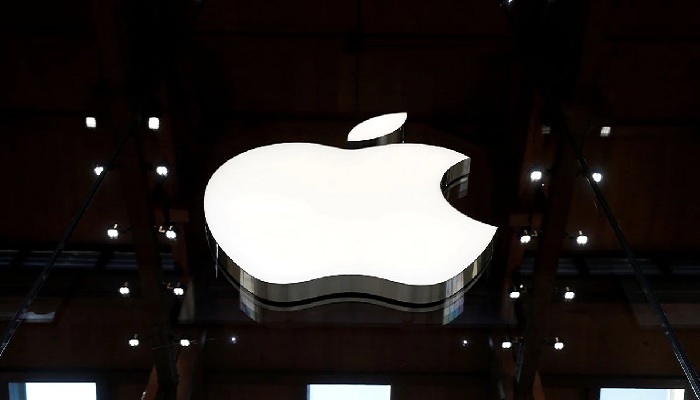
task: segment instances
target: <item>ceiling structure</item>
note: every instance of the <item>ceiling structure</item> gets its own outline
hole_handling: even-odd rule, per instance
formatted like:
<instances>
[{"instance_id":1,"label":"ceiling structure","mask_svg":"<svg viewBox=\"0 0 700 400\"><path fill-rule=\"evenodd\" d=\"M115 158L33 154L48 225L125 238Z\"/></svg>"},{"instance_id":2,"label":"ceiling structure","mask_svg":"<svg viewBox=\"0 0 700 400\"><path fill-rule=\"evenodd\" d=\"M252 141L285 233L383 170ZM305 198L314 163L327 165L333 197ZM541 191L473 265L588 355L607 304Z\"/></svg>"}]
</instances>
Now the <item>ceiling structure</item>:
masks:
<instances>
[{"instance_id":1,"label":"ceiling structure","mask_svg":"<svg viewBox=\"0 0 700 400\"><path fill-rule=\"evenodd\" d=\"M592 168L604 174L600 186L693 363L700 366L700 251L697 172L700 168L700 116L695 95L700 89L700 6L689 0L667 3L592 0L516 1L326 1L291 2L83 0L67 3L10 3L1 17L0 40L5 53L0 68L0 156L4 193L0 198L0 328L4 329L96 180L92 167L108 161L118 142L127 138L21 327L0 359L0 383L36 379L93 379L101 383L101 398L173 398L305 398L305 384L315 382L391 382L393 398L479 398L596 399L599 386L687 386L668 344L632 278L628 263L561 131L568 126ZM465 296L463 313L450 324L431 323L426 316L360 304L334 304L295 313L273 313L256 323L241 308L236 290L216 271L205 239L202 200L208 177L227 159L253 147L280 142L311 142L343 147L349 129L370 116L406 110L406 142L441 145L472 157L469 195L452 204L470 217L499 227L493 262L487 275ZM519 244L518 233L524 225L545 233L527 245ZM154 233L152 227L172 224L178 229L176 242ZM508 298L509 288L518 283L530 289L516 302ZM104 232L114 223L129 229L112 241ZM498 348L503 337L523 338L510 351ZM170 169L167 178L158 178L153 168L164 161ZM581 230L590 238L585 247L568 238ZM565 286L577 290L574 302L560 300ZM533 167L545 171L542 183L529 182ZM139 348L129 348L126 340L136 332L143 339ZM197 342L187 349L172 344L186 335ZM160 117L160 128L153 132L146 127L148 116ZM561 352L544 343L560 336L566 345ZM167 288L179 283L187 289L182 299ZM128 281L132 295L123 298L117 289ZM87 115L98 119L95 130L84 126ZM602 126L612 127L610 137L600 137Z\"/></svg>"}]
</instances>

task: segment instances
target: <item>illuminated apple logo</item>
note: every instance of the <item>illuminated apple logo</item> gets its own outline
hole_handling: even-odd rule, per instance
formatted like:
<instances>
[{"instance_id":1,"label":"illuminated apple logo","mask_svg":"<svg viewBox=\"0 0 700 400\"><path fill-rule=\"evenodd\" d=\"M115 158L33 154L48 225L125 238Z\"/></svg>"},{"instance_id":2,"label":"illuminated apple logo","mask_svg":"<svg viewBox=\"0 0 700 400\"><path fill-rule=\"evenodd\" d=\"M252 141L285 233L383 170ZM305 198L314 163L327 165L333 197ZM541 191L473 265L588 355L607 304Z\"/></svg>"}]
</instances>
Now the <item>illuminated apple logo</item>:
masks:
<instances>
[{"instance_id":1,"label":"illuminated apple logo","mask_svg":"<svg viewBox=\"0 0 700 400\"><path fill-rule=\"evenodd\" d=\"M459 212L446 201L447 193L465 192L471 159L455 151L430 145L401 143L406 113L397 113L372 118L354 127L348 137L349 150L308 143L283 143L256 148L234 157L218 168L209 181L204 198L204 210L209 231L216 243L218 260L228 274L243 291L261 304L276 307L309 305L317 302L355 300L385 303L401 308L435 307L469 287L484 269L490 259L495 227L474 220Z\"/></svg>"}]
</instances>

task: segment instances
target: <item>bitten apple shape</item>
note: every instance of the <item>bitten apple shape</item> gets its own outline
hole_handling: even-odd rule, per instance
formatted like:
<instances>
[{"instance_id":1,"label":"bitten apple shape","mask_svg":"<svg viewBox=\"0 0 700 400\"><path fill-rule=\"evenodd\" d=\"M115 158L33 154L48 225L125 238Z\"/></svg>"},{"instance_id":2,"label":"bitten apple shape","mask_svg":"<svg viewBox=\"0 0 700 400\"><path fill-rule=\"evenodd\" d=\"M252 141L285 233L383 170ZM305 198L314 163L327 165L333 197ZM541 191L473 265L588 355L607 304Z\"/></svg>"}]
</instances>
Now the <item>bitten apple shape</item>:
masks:
<instances>
[{"instance_id":1,"label":"bitten apple shape","mask_svg":"<svg viewBox=\"0 0 700 400\"><path fill-rule=\"evenodd\" d=\"M241 285L262 301L303 301L313 297L338 295L346 299L355 295L391 299L399 302L422 303L440 301L458 292L485 267L496 228L474 220L454 209L445 199L444 191L456 182L466 183L470 158L453 150L422 144L390 143L402 127L407 115L402 113L377 117L364 122L351 131L348 141L360 148L349 150L309 143L284 143L256 148L236 156L225 163L212 175L205 192L204 209L209 230L219 247L239 270L230 271ZM406 292L421 287L424 293L416 296Z\"/></svg>"}]
</instances>

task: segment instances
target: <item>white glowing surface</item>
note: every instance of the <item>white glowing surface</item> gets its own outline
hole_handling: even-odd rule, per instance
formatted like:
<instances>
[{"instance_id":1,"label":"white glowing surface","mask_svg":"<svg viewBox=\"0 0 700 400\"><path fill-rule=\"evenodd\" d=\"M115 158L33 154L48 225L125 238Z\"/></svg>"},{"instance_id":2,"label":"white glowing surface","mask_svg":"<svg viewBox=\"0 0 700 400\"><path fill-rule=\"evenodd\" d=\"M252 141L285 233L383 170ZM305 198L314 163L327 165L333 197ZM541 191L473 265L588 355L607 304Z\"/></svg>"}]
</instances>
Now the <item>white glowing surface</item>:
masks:
<instances>
[{"instance_id":1,"label":"white glowing surface","mask_svg":"<svg viewBox=\"0 0 700 400\"><path fill-rule=\"evenodd\" d=\"M554 349L558 350L562 350L564 347L564 343L559 341L554 343Z\"/></svg>"},{"instance_id":2,"label":"white glowing surface","mask_svg":"<svg viewBox=\"0 0 700 400\"><path fill-rule=\"evenodd\" d=\"M220 167L211 178L205 192L204 207L207 222L213 236L229 257L248 273L262 281L280 284L295 283L333 275L359 275L372 276L410 285L432 285L451 279L472 263L489 245L496 228L465 216L447 203L440 190L440 179L449 168L468 157L457 152L439 147L417 144L394 144L355 150L346 150L309 143L286 143L256 148L233 158ZM472 188L471 196L479 196L478 188Z\"/></svg>"},{"instance_id":3,"label":"white glowing surface","mask_svg":"<svg viewBox=\"0 0 700 400\"><path fill-rule=\"evenodd\" d=\"M407 113L403 112L401 113L387 114L371 118L355 126L348 135L348 141L361 141L373 139L389 134L399 129L405 122L407 118Z\"/></svg>"},{"instance_id":4,"label":"white glowing surface","mask_svg":"<svg viewBox=\"0 0 700 400\"><path fill-rule=\"evenodd\" d=\"M72 383L62 382L58 383L40 382L26 382L26 400L51 400L60 399L83 400L96 400L96 383Z\"/></svg>"},{"instance_id":5,"label":"white glowing surface","mask_svg":"<svg viewBox=\"0 0 700 400\"><path fill-rule=\"evenodd\" d=\"M512 346L512 342L508 341L504 341L501 343L501 347L504 349L510 349Z\"/></svg>"},{"instance_id":6,"label":"white glowing surface","mask_svg":"<svg viewBox=\"0 0 700 400\"><path fill-rule=\"evenodd\" d=\"M530 178L532 182L535 182L541 180L543 175L541 171L539 170L533 170L530 175Z\"/></svg>"},{"instance_id":7,"label":"white glowing surface","mask_svg":"<svg viewBox=\"0 0 700 400\"><path fill-rule=\"evenodd\" d=\"M638 388L600 388L600 400L684 400L684 389L660 389Z\"/></svg>"},{"instance_id":8,"label":"white glowing surface","mask_svg":"<svg viewBox=\"0 0 700 400\"><path fill-rule=\"evenodd\" d=\"M91 128L92 129L96 128L96 118L92 117L86 117L85 120L85 124L87 128Z\"/></svg>"},{"instance_id":9,"label":"white glowing surface","mask_svg":"<svg viewBox=\"0 0 700 400\"><path fill-rule=\"evenodd\" d=\"M308 396L307 400L390 400L391 396L391 385L386 385L332 384L312 384L308 386Z\"/></svg>"},{"instance_id":10,"label":"white glowing surface","mask_svg":"<svg viewBox=\"0 0 700 400\"><path fill-rule=\"evenodd\" d=\"M159 118L155 117L150 117L148 120L148 125L149 129L154 130L158 130L159 128Z\"/></svg>"}]
</instances>

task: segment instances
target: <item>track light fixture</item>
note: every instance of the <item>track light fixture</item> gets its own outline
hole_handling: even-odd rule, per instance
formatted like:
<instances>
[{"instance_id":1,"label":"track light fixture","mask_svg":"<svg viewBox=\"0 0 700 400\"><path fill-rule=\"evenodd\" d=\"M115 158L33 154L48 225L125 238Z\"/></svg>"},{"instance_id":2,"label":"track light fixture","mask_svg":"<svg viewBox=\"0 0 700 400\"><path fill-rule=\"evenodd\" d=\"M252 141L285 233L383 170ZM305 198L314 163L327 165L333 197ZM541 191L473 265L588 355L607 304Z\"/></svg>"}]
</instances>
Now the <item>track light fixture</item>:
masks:
<instances>
[{"instance_id":1,"label":"track light fixture","mask_svg":"<svg viewBox=\"0 0 700 400\"><path fill-rule=\"evenodd\" d=\"M165 163L161 163L157 165L156 164L155 171L158 176L159 176L164 178L168 176L169 170L166 164Z\"/></svg>"},{"instance_id":2,"label":"track light fixture","mask_svg":"<svg viewBox=\"0 0 700 400\"><path fill-rule=\"evenodd\" d=\"M96 118L94 117L86 117L85 120L85 126L89 129L95 129L97 125Z\"/></svg>"},{"instance_id":3,"label":"track light fixture","mask_svg":"<svg viewBox=\"0 0 700 400\"><path fill-rule=\"evenodd\" d=\"M565 347L563 342L557 337L555 337L554 340L553 344L552 344L554 349L557 350L563 350L564 346Z\"/></svg>"},{"instance_id":4,"label":"track light fixture","mask_svg":"<svg viewBox=\"0 0 700 400\"><path fill-rule=\"evenodd\" d=\"M159 118L157 117L149 117L148 121L148 125L149 129L155 131L159 130L160 125Z\"/></svg>"},{"instance_id":5,"label":"track light fixture","mask_svg":"<svg viewBox=\"0 0 700 400\"><path fill-rule=\"evenodd\" d=\"M522 294L526 292L527 291L524 285L520 284L520 285L515 286L510 290L509 294L509 298L512 300L516 300L520 298Z\"/></svg>"},{"instance_id":6,"label":"track light fixture","mask_svg":"<svg viewBox=\"0 0 700 400\"><path fill-rule=\"evenodd\" d=\"M126 297L129 296L130 292L130 290L128 282L124 282L120 288L119 287L119 292L121 295Z\"/></svg>"},{"instance_id":7,"label":"track light fixture","mask_svg":"<svg viewBox=\"0 0 700 400\"><path fill-rule=\"evenodd\" d=\"M96 176L99 176L104 172L105 168L102 164L99 163L94 166L93 171Z\"/></svg>"},{"instance_id":8,"label":"track light fixture","mask_svg":"<svg viewBox=\"0 0 700 400\"><path fill-rule=\"evenodd\" d=\"M108 237L111 239L116 239L119 237L120 231L118 224L114 224L108 228L106 232Z\"/></svg>"},{"instance_id":9,"label":"track light fixture","mask_svg":"<svg viewBox=\"0 0 700 400\"><path fill-rule=\"evenodd\" d=\"M185 291L183 285L179 282L175 283L168 283L166 287L166 289L171 290L175 296L183 296Z\"/></svg>"},{"instance_id":10,"label":"track light fixture","mask_svg":"<svg viewBox=\"0 0 700 400\"><path fill-rule=\"evenodd\" d=\"M533 169L532 169L530 173L530 178L531 182L538 182L542 180L543 176L543 172L541 169L537 168Z\"/></svg>"},{"instance_id":11,"label":"track light fixture","mask_svg":"<svg viewBox=\"0 0 700 400\"><path fill-rule=\"evenodd\" d=\"M138 337L138 334L134 334L133 336L129 338L128 343L130 347L138 347L140 343L140 341Z\"/></svg>"},{"instance_id":12,"label":"track light fixture","mask_svg":"<svg viewBox=\"0 0 700 400\"><path fill-rule=\"evenodd\" d=\"M524 245L529 243L533 240L532 239L537 237L538 235L537 231L532 229L531 227L525 227L521 228L518 235L520 243Z\"/></svg>"},{"instance_id":13,"label":"track light fixture","mask_svg":"<svg viewBox=\"0 0 700 400\"><path fill-rule=\"evenodd\" d=\"M576 295L573 289L567 287L564 289L563 298L566 301L572 301L575 297Z\"/></svg>"},{"instance_id":14,"label":"track light fixture","mask_svg":"<svg viewBox=\"0 0 700 400\"><path fill-rule=\"evenodd\" d=\"M158 228L158 232L164 234L165 237L170 240L174 241L177 237L177 233L173 225L167 225L165 226L159 226Z\"/></svg>"},{"instance_id":15,"label":"track light fixture","mask_svg":"<svg viewBox=\"0 0 700 400\"><path fill-rule=\"evenodd\" d=\"M522 342L522 337L506 337L501 340L500 347L505 350L507 349L511 349L512 348L514 344L518 344Z\"/></svg>"}]
</instances>

